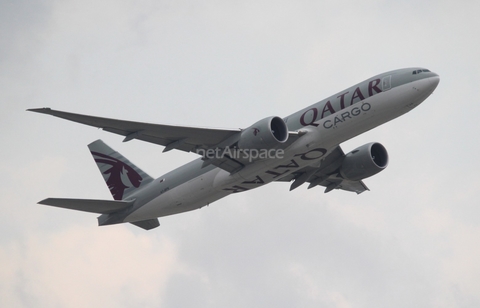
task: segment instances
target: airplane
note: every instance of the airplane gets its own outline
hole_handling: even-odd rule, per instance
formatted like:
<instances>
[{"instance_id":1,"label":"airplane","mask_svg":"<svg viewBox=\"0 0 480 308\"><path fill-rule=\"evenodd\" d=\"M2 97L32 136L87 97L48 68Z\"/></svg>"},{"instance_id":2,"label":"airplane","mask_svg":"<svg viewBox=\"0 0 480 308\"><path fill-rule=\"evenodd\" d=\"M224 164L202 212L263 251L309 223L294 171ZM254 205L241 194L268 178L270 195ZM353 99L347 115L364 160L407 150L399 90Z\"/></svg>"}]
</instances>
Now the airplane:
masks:
<instances>
[{"instance_id":1,"label":"airplane","mask_svg":"<svg viewBox=\"0 0 480 308\"><path fill-rule=\"evenodd\" d=\"M290 191L308 182L308 188L323 186L326 193L336 189L360 194L368 189L363 180L385 169L390 159L384 146L377 142L365 144L346 154L340 148L341 143L402 115L415 108L434 92L439 82L439 75L425 68L405 68L379 74L283 118L276 116L267 117L244 129L219 129L144 123L84 115L54 110L49 108L27 109L34 112L42 113L102 129L125 137L124 142L136 139L164 146L164 153L174 149L198 154L200 157L155 179L100 140L92 142L88 147L112 195L114 200L47 198L38 203L46 205L101 214L98 218L98 226L129 223L147 230L160 226L158 218L198 209L231 194L243 192L259 187L274 181L291 182Z\"/></svg>"}]
</instances>

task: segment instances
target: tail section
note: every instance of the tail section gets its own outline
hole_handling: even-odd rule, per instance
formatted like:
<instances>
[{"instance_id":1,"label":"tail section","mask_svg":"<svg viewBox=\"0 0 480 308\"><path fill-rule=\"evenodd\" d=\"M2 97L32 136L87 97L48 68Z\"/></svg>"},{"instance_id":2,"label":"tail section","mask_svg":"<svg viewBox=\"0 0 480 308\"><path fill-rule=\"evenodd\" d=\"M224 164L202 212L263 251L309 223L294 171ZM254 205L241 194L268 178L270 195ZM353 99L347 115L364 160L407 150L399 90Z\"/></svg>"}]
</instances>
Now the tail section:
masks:
<instances>
[{"instance_id":1,"label":"tail section","mask_svg":"<svg viewBox=\"0 0 480 308\"><path fill-rule=\"evenodd\" d=\"M88 145L91 153L112 195L115 200L122 200L135 191L153 180L150 176L140 169L119 153L115 151L107 145L102 140L98 140Z\"/></svg>"}]
</instances>

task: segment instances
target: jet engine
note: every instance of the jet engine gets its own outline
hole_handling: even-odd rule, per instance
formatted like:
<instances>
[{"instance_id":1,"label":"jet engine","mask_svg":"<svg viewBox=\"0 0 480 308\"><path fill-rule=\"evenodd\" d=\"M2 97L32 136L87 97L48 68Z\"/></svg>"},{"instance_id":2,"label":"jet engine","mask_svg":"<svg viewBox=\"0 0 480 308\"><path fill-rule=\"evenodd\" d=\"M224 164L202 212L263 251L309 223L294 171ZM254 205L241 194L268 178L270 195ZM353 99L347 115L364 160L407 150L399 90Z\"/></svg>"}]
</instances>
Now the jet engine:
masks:
<instances>
[{"instance_id":1,"label":"jet engine","mask_svg":"<svg viewBox=\"0 0 480 308\"><path fill-rule=\"evenodd\" d=\"M340 168L340 173L342 177L348 180L357 181L372 176L385 169L388 164L388 154L384 146L379 143L369 143L357 148L346 155L341 167Z\"/></svg>"},{"instance_id":2,"label":"jet engine","mask_svg":"<svg viewBox=\"0 0 480 308\"><path fill-rule=\"evenodd\" d=\"M275 148L279 145L287 141L288 137L288 129L286 124L282 118L275 116L262 119L251 126L242 131L238 144L238 148L243 149L270 149Z\"/></svg>"}]
</instances>

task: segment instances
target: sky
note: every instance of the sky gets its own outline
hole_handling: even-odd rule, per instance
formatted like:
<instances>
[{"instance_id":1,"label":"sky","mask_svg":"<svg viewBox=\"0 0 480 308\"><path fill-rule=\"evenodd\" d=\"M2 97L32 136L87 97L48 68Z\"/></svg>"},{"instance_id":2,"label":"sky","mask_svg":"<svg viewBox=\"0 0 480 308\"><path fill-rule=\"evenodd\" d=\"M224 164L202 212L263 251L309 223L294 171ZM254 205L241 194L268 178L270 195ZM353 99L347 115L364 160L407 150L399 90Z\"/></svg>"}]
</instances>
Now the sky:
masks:
<instances>
[{"instance_id":1,"label":"sky","mask_svg":"<svg viewBox=\"0 0 480 308\"><path fill-rule=\"evenodd\" d=\"M479 1L392 1L380 0L352 1L138 1L4 0L0 2L0 208L0 307L460 307L480 307L480 181L477 175L480 168L478 81L480 77ZM377 74L399 68L420 66L430 69L442 77L438 88L423 104L407 114L342 144L346 152L371 141L382 142L391 156L388 169L364 181L371 190L360 195L337 190L324 195L322 188L306 190L306 184L289 193L289 184L274 183L258 189L227 197L197 211L161 218L161 226L148 232L129 224L97 227L96 215L36 204L46 197L112 199L88 151L87 144L100 138L155 178L196 158L196 154L177 151L162 153L163 147L135 140L122 144L122 137L101 130L25 110L29 108L49 107L72 112L145 122L210 127L244 128L267 116L283 117Z\"/></svg>"}]
</instances>

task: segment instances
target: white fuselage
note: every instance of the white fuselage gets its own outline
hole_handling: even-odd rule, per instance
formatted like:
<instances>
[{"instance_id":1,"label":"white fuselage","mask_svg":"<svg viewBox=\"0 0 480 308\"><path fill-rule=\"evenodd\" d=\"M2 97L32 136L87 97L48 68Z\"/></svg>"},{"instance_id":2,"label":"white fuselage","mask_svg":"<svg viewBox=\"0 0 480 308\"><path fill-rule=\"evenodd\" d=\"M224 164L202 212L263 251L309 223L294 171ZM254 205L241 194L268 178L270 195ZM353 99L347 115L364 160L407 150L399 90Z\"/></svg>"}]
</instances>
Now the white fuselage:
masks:
<instances>
[{"instance_id":1,"label":"white fuselage","mask_svg":"<svg viewBox=\"0 0 480 308\"><path fill-rule=\"evenodd\" d=\"M381 92L368 95L371 89L362 95L357 93L351 99L352 105L343 107L345 102L341 101L342 109L335 108L335 112L325 113L326 107L324 100L286 118L287 124L291 131L302 131L303 135L285 149L283 158L258 160L251 164L247 165L237 173L232 174L219 168L211 166L202 169L202 160L198 159L167 174L154 181L144 188L139 190L129 197L142 205L125 218L125 222L139 221L188 211L200 208L233 193L246 191L266 184L279 179L308 165L318 165L323 158L333 149L341 143L373 128L389 121L413 109L426 99L434 91L439 79L436 75L431 77L410 81L394 87L384 87ZM372 88L372 78L357 85L357 90L363 83L364 89ZM311 114L315 115L310 122L304 119ZM352 87L340 93L354 92ZM364 99L353 101L359 96ZM341 97L336 94L332 99Z\"/></svg>"}]
</instances>

